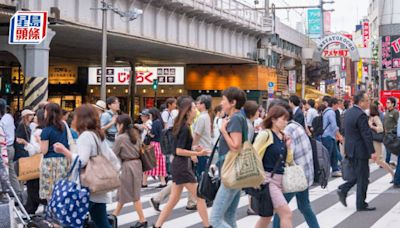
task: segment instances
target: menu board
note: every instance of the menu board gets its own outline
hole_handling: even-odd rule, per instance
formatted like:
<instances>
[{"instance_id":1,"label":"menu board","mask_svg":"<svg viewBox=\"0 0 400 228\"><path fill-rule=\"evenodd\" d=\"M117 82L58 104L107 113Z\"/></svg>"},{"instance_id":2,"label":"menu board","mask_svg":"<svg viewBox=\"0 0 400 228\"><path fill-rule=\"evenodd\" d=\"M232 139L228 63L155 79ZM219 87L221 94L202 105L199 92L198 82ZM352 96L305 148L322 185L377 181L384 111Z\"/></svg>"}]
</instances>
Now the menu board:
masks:
<instances>
[{"instance_id":1,"label":"menu board","mask_svg":"<svg viewBox=\"0 0 400 228\"><path fill-rule=\"evenodd\" d=\"M49 84L75 84L77 80L77 66L67 65L61 65L59 66L50 66L49 69L48 78ZM16 84L18 84L19 75L18 74L19 68L17 67L12 67L12 73L11 71L12 78L12 82ZM23 84L24 82L24 76L22 68L21 67L20 76L20 83Z\"/></svg>"}]
</instances>

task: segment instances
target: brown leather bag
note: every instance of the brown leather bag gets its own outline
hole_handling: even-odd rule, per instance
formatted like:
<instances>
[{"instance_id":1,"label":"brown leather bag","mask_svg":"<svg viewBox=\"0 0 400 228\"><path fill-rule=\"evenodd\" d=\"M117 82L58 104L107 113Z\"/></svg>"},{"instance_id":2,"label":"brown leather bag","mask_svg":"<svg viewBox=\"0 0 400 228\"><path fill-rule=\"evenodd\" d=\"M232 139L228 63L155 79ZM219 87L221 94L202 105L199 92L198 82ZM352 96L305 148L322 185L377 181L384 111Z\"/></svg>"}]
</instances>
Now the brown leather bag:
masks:
<instances>
[{"instance_id":1,"label":"brown leather bag","mask_svg":"<svg viewBox=\"0 0 400 228\"><path fill-rule=\"evenodd\" d=\"M44 155L40 153L29 157L20 158L18 161L18 180L23 181L27 181L31 180L38 179L40 175L40 169L43 156Z\"/></svg>"},{"instance_id":2,"label":"brown leather bag","mask_svg":"<svg viewBox=\"0 0 400 228\"><path fill-rule=\"evenodd\" d=\"M101 147L99 145L97 135L94 139L96 143L97 149L97 155L90 157L88 162L85 168L81 172L80 177L82 186L89 187L90 193L100 193L112 191L116 189L121 185L119 176L119 172L115 169L111 162L102 154Z\"/></svg>"},{"instance_id":3,"label":"brown leather bag","mask_svg":"<svg viewBox=\"0 0 400 228\"><path fill-rule=\"evenodd\" d=\"M140 154L140 158L142 162L142 169L143 171L147 171L151 170L156 167L157 162L156 159L154 148L154 146L150 145L143 145Z\"/></svg>"}]
</instances>

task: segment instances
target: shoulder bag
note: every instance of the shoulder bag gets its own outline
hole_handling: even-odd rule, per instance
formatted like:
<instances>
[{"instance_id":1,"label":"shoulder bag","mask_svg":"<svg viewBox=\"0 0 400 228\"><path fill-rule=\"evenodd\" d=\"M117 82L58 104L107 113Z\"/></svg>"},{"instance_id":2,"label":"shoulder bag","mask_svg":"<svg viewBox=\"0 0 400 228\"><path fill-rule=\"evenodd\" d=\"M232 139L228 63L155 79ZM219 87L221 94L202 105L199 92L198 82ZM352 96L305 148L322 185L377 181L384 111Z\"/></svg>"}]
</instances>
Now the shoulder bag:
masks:
<instances>
[{"instance_id":1,"label":"shoulder bag","mask_svg":"<svg viewBox=\"0 0 400 228\"><path fill-rule=\"evenodd\" d=\"M303 169L302 166L297 165L293 162L294 165L284 167L284 172L282 180L282 185L283 193L286 193L301 192L305 190L309 187L308 182Z\"/></svg>"},{"instance_id":2,"label":"shoulder bag","mask_svg":"<svg viewBox=\"0 0 400 228\"><path fill-rule=\"evenodd\" d=\"M250 196L250 206L253 211L260 216L265 217L270 217L273 215L274 209L270 193L269 186L269 181L258 188L247 188L243 190ZM275 165L270 178L272 179L282 159L281 155L275 164Z\"/></svg>"},{"instance_id":3,"label":"shoulder bag","mask_svg":"<svg viewBox=\"0 0 400 228\"><path fill-rule=\"evenodd\" d=\"M99 145L97 136L94 136L93 132L93 137L97 146L96 150L97 154L95 156L91 156L86 166L82 171L80 176L81 180L83 186L89 187L91 193L97 193L101 192L103 193L111 191L117 189L120 185L119 173L112 164L102 153L101 145Z\"/></svg>"},{"instance_id":4,"label":"shoulder bag","mask_svg":"<svg viewBox=\"0 0 400 228\"><path fill-rule=\"evenodd\" d=\"M206 166L205 171L202 172L199 183L197 187L197 193L198 197L211 201L215 199L217 193L220 186L220 178L217 176L212 175L209 171L211 164L217 148L219 141L222 136L220 136L217 140L214 146L211 154L209 158Z\"/></svg>"},{"instance_id":5,"label":"shoulder bag","mask_svg":"<svg viewBox=\"0 0 400 228\"><path fill-rule=\"evenodd\" d=\"M89 209L89 196L90 194L88 188L81 186L80 181L79 174L81 170L81 162L78 156L74 161L70 169L65 178L61 179L56 183L52 193L51 199L46 208L46 212L47 216L55 219L64 227L82 227L83 225ZM73 172L75 167L79 162L78 169L71 181L70 179L71 173Z\"/></svg>"},{"instance_id":6,"label":"shoulder bag","mask_svg":"<svg viewBox=\"0 0 400 228\"><path fill-rule=\"evenodd\" d=\"M140 158L142 162L142 169L143 171L147 171L151 170L156 167L157 162L156 159L154 148L154 146L150 145L142 145L141 148L140 154Z\"/></svg>"},{"instance_id":7,"label":"shoulder bag","mask_svg":"<svg viewBox=\"0 0 400 228\"><path fill-rule=\"evenodd\" d=\"M259 187L263 183L264 179L264 171L262 161L260 157L257 153L252 145L247 138L247 129L246 131L247 124L243 116L242 119L244 123L242 125L243 129L242 133L244 141L243 145L240 151L229 151L225 159L221 172L221 178L222 182L226 188L235 189L239 189L249 187Z\"/></svg>"},{"instance_id":8,"label":"shoulder bag","mask_svg":"<svg viewBox=\"0 0 400 228\"><path fill-rule=\"evenodd\" d=\"M69 149L72 153L76 153L77 152L76 143L74 139L73 138L71 130L68 125L68 124L64 122L67 134Z\"/></svg>"},{"instance_id":9,"label":"shoulder bag","mask_svg":"<svg viewBox=\"0 0 400 228\"><path fill-rule=\"evenodd\" d=\"M40 177L40 172L41 164L43 157L43 153L39 153L34 155L33 156L20 158L17 163L18 165L18 180L21 181L27 181L37 179Z\"/></svg>"}]
</instances>

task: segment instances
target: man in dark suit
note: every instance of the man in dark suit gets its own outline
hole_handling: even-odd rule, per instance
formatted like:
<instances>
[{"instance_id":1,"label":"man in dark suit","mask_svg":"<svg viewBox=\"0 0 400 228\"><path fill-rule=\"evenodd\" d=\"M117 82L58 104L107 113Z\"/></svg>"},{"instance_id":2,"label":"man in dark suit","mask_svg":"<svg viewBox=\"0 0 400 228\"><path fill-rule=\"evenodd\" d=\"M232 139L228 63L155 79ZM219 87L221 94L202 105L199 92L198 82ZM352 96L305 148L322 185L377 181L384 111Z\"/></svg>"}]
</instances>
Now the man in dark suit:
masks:
<instances>
[{"instance_id":1,"label":"man in dark suit","mask_svg":"<svg viewBox=\"0 0 400 228\"><path fill-rule=\"evenodd\" d=\"M299 97L295 95L293 95L289 97L289 104L291 108L293 111L293 120L297 122L305 128L305 123L304 114L300 105L301 102Z\"/></svg>"},{"instance_id":2,"label":"man in dark suit","mask_svg":"<svg viewBox=\"0 0 400 228\"><path fill-rule=\"evenodd\" d=\"M355 176L349 181L339 186L337 193L342 204L347 207L346 198L349 191L356 183L357 185L356 206L358 211L371 211L377 209L369 206L365 201L369 180L369 159L375 156L373 146L372 133L368 124L368 118L364 110L368 109L369 105L368 97L365 91L358 91L353 98L354 102L354 106L346 112L344 117L345 147L345 151L347 156L354 171Z\"/></svg>"}]
</instances>

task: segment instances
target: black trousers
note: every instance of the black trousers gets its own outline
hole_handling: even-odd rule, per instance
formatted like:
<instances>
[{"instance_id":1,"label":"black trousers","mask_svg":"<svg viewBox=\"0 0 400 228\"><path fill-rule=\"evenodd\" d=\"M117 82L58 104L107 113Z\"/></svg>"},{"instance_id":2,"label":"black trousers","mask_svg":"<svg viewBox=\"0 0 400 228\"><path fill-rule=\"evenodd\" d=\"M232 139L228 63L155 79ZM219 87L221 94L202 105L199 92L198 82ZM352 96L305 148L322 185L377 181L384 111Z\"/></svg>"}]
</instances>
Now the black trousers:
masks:
<instances>
[{"instance_id":1,"label":"black trousers","mask_svg":"<svg viewBox=\"0 0 400 228\"><path fill-rule=\"evenodd\" d=\"M368 159L356 159L352 158L351 160L350 158L350 163L354 169L355 177L354 175L353 179L345 183L340 186L339 187L340 190L347 195L347 194L354 185L357 184L357 188L356 203L357 209L362 209L368 206L368 205L365 201L367 193L367 190L369 182L369 166Z\"/></svg>"},{"instance_id":2,"label":"black trousers","mask_svg":"<svg viewBox=\"0 0 400 228\"><path fill-rule=\"evenodd\" d=\"M27 196L28 194L27 201L25 207L26 211L30 214L35 214L40 204L46 205L46 200L44 200L40 199L39 194L39 179L37 179L33 180L27 181Z\"/></svg>"}]
</instances>

